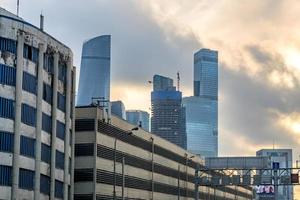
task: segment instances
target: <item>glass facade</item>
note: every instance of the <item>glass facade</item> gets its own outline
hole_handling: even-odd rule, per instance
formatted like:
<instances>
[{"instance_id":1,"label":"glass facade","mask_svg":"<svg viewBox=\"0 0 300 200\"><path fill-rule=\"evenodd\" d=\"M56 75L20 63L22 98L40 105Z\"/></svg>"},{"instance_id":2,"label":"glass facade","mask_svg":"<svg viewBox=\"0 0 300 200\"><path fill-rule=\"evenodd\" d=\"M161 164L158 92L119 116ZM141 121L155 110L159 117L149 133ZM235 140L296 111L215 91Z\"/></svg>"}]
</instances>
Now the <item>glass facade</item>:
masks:
<instances>
[{"instance_id":1,"label":"glass facade","mask_svg":"<svg viewBox=\"0 0 300 200\"><path fill-rule=\"evenodd\" d=\"M183 99L183 104L186 109L186 115L187 149L196 154L200 154L201 156L208 157L218 156L218 53L219 52L207 49L202 49L194 54L194 97L187 97Z\"/></svg>"},{"instance_id":2,"label":"glass facade","mask_svg":"<svg viewBox=\"0 0 300 200\"><path fill-rule=\"evenodd\" d=\"M125 107L122 101L115 101L111 102L111 112L112 114L117 116L122 119L126 120L126 114Z\"/></svg>"},{"instance_id":3,"label":"glass facade","mask_svg":"<svg viewBox=\"0 0 300 200\"><path fill-rule=\"evenodd\" d=\"M145 112L147 111L135 110L130 110L126 111L126 120L130 123L140 127L147 131L151 131L149 129L149 113Z\"/></svg>"},{"instance_id":4,"label":"glass facade","mask_svg":"<svg viewBox=\"0 0 300 200\"><path fill-rule=\"evenodd\" d=\"M82 53L79 84L77 101L77 105L81 106L86 105L90 105L92 102L92 98L102 98L105 100L110 100L110 61L111 39L110 35L104 35L97 37L93 38L87 41L83 44Z\"/></svg>"},{"instance_id":5,"label":"glass facade","mask_svg":"<svg viewBox=\"0 0 300 200\"><path fill-rule=\"evenodd\" d=\"M197 97L193 96L191 97L187 97L183 98L183 105L186 110L186 121L187 143L187 149L191 152L202 156L209 157L213 157L218 155L218 126L217 100L211 100L207 98Z\"/></svg>"},{"instance_id":6,"label":"glass facade","mask_svg":"<svg viewBox=\"0 0 300 200\"><path fill-rule=\"evenodd\" d=\"M185 110L182 106L182 93L176 90L174 86L169 84L172 83L173 85L173 80L169 78L161 76L155 75L153 78L153 90L151 93L152 115L151 122L151 132L185 149L186 149L186 133L185 114Z\"/></svg>"}]
</instances>

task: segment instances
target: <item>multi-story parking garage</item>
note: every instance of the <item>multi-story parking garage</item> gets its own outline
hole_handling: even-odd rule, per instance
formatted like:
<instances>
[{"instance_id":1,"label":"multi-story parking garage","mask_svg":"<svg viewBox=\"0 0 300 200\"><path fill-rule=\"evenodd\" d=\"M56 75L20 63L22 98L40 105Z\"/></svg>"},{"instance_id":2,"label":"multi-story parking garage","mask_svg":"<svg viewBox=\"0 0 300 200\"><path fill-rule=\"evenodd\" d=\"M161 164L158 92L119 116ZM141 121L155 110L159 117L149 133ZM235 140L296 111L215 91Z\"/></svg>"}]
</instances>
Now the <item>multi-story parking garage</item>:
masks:
<instances>
[{"instance_id":1,"label":"multi-story parking garage","mask_svg":"<svg viewBox=\"0 0 300 200\"><path fill-rule=\"evenodd\" d=\"M114 116L109 117L104 109L96 106L76 107L76 126L75 130L76 134L75 149L75 173L74 178L75 186L74 200L89 200L125 199L140 200L147 200L151 199L155 200L194 199L195 195L194 174L198 164L203 166L203 160L174 144L144 130L134 126L123 120ZM199 189L199 199L252 199L252 190L248 187L221 187L213 188L201 186Z\"/></svg>"},{"instance_id":2,"label":"multi-story parking garage","mask_svg":"<svg viewBox=\"0 0 300 200\"><path fill-rule=\"evenodd\" d=\"M73 192L72 175L72 141L74 135L72 125L74 103L74 83L75 71L73 67L71 50L48 34L43 31L43 27L38 28L0 7L0 159L0 199L11 199L15 200L22 199L66 199L71 198Z\"/></svg>"}]
</instances>

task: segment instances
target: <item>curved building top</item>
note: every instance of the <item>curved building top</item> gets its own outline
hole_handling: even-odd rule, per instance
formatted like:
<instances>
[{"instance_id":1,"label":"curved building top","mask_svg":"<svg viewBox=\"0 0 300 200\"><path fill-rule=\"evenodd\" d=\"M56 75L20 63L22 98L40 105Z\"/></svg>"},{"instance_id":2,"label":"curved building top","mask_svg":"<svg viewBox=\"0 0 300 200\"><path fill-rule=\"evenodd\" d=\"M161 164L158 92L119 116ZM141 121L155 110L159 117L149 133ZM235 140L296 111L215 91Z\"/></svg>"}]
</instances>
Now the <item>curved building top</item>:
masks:
<instances>
[{"instance_id":1,"label":"curved building top","mask_svg":"<svg viewBox=\"0 0 300 200\"><path fill-rule=\"evenodd\" d=\"M6 27L0 29L0 35L3 37L8 38L14 40L16 40L17 34L16 30L22 31L24 32L26 36L25 43L29 44L34 47L38 48L38 44L42 42L42 43L46 43L50 48L59 50L59 52L65 55L68 55L73 56L71 49L64 44L59 41L52 36L45 32L39 28L27 22L21 18L10 12L0 7L0 23L1 27Z\"/></svg>"},{"instance_id":2,"label":"curved building top","mask_svg":"<svg viewBox=\"0 0 300 200\"><path fill-rule=\"evenodd\" d=\"M82 50L81 66L80 71L79 87L78 92L77 105L90 105L92 102L92 98L100 98L109 101L110 97L110 71L111 39L111 35L103 35L91 39L84 42Z\"/></svg>"}]
</instances>

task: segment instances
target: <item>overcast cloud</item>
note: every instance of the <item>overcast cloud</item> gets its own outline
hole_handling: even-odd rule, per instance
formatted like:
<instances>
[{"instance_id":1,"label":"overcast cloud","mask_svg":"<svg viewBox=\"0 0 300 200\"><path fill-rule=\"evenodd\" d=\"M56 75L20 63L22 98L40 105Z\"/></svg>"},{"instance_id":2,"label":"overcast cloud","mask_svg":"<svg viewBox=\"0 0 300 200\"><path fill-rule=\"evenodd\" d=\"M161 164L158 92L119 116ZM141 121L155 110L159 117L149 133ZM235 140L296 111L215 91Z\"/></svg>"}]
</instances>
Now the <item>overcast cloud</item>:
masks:
<instances>
[{"instance_id":1,"label":"overcast cloud","mask_svg":"<svg viewBox=\"0 0 300 200\"><path fill-rule=\"evenodd\" d=\"M274 140L276 147L284 148L294 148L294 158L298 157L299 153L300 115L300 92L299 88L300 72L300 4L295 0L259 0L243 1L221 0L216 1L206 0L191 0L187 1L173 0L68 0L64 1L56 0L21 0L20 15L26 20L34 24L39 24L39 15L42 9L45 16L45 30L73 49L75 57L74 63L79 69L81 50L81 46L84 40L102 34L112 34L112 98L124 100L126 108L135 109L145 109L149 111L151 86L146 83L156 73L175 78L176 72L180 70L182 90L185 96L192 95L193 53L203 47L218 50L220 63L219 72L219 135L220 155L254 155L259 148L271 148ZM15 12L15 1L9 0L0 0L2 6L11 11Z\"/></svg>"}]
</instances>

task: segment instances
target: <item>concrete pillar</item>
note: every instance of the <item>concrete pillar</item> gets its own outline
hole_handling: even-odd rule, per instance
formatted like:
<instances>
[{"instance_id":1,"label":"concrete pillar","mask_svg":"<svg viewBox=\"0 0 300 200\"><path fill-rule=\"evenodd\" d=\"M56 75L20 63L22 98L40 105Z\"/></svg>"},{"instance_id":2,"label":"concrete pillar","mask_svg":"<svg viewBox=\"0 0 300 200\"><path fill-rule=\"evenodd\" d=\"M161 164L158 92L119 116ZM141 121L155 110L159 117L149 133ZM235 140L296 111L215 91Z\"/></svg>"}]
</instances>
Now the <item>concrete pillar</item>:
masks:
<instances>
[{"instance_id":1,"label":"concrete pillar","mask_svg":"<svg viewBox=\"0 0 300 200\"><path fill-rule=\"evenodd\" d=\"M66 81L66 104L65 121L66 119L65 128L65 132L64 151L65 155L64 160L65 165L64 166L64 200L68 200L68 190L69 178L68 180L69 174L69 151L70 143L69 145L70 137L70 120L71 98L72 80L72 76L71 72L73 64L73 60L72 56L70 56L67 65L67 71L66 76L67 74Z\"/></svg>"},{"instance_id":2,"label":"concrete pillar","mask_svg":"<svg viewBox=\"0 0 300 200\"><path fill-rule=\"evenodd\" d=\"M55 172L56 166L55 168L56 162L56 130L57 122L56 124L57 110L57 99L58 79L58 68L59 54L60 53L56 52L54 54L54 68L53 73L54 71L53 78L53 86L52 112L52 126L51 145L51 165L50 180L51 178L50 185L50 200L54 200L55 198Z\"/></svg>"},{"instance_id":3,"label":"concrete pillar","mask_svg":"<svg viewBox=\"0 0 300 200\"><path fill-rule=\"evenodd\" d=\"M22 90L23 68L23 57L24 39L24 35L20 31L17 37L17 56L16 77L15 98L15 111L14 132L14 143L12 169L13 167L12 176L12 182L11 199L14 200L20 199L18 197L18 193L19 171L19 165L20 143L20 134L21 116L22 94Z\"/></svg>"},{"instance_id":4,"label":"concrete pillar","mask_svg":"<svg viewBox=\"0 0 300 200\"><path fill-rule=\"evenodd\" d=\"M75 165L74 167L75 161L75 98L76 84L75 79L76 81L76 70L74 69L72 77L73 81L72 90L72 108L71 106L72 112L72 129L71 154L71 169L70 186L71 184L70 193L71 197L68 198L71 200L73 199L74 191L74 173Z\"/></svg>"},{"instance_id":5,"label":"concrete pillar","mask_svg":"<svg viewBox=\"0 0 300 200\"><path fill-rule=\"evenodd\" d=\"M43 71L44 59L45 45L41 43L40 42L39 47L38 63L37 72L37 82L36 113L36 132L35 153L35 173L34 198L35 200L39 200L40 198L40 172L41 152L41 143L42 123L42 113L43 83Z\"/></svg>"}]
</instances>

